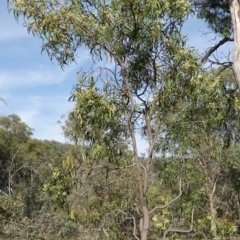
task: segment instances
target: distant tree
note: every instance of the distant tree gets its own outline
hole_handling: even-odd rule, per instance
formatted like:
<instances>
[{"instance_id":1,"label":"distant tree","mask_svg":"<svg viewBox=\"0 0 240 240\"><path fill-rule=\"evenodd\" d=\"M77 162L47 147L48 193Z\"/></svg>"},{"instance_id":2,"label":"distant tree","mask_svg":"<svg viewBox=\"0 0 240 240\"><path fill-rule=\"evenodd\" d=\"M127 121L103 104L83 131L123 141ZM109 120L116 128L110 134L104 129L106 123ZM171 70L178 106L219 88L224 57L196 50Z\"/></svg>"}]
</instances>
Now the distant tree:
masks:
<instances>
[{"instance_id":1,"label":"distant tree","mask_svg":"<svg viewBox=\"0 0 240 240\"><path fill-rule=\"evenodd\" d=\"M8 132L8 133L13 135L19 138L26 139L30 138L30 137L33 133L33 129L26 125L25 123L21 121L20 117L15 114L12 114L12 115L0 117L0 128L3 130Z\"/></svg>"},{"instance_id":2,"label":"distant tree","mask_svg":"<svg viewBox=\"0 0 240 240\"><path fill-rule=\"evenodd\" d=\"M72 238L76 231L75 224L72 231L70 226L67 234L58 221L57 228L55 218L60 214L62 225L67 224L69 220L69 216L54 212L50 199L44 195L42 189L44 184L50 181L52 175L55 168L60 167L64 158L72 151L73 146L69 144L65 144L54 141L43 141L31 138L33 130L15 114L12 115L0 117L0 230L0 238L5 238L20 237L24 238L28 237L35 238L41 237L46 234L51 236L53 228L55 235L61 234L65 236L69 234Z\"/></svg>"},{"instance_id":3,"label":"distant tree","mask_svg":"<svg viewBox=\"0 0 240 240\"><path fill-rule=\"evenodd\" d=\"M24 144L29 140L31 135L32 135L33 129L29 127L23 122L21 120L17 115L13 114L12 115L0 117L0 150L1 154L0 158L1 168L1 179L2 177L1 186L1 190L7 194L7 195L11 196L13 192L14 179L13 179L16 174L25 166L22 160L24 149Z\"/></svg>"}]
</instances>

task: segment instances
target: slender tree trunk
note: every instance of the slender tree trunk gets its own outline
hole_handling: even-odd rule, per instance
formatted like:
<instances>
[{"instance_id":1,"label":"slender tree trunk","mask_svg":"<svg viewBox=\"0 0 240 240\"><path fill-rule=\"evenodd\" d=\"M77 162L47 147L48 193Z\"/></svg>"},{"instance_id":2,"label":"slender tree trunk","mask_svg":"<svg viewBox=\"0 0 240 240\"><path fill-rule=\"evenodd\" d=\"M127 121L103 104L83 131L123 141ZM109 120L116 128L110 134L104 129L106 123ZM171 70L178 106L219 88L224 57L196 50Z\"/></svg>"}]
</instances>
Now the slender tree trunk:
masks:
<instances>
[{"instance_id":1,"label":"slender tree trunk","mask_svg":"<svg viewBox=\"0 0 240 240\"><path fill-rule=\"evenodd\" d=\"M146 194L144 191L144 187L142 183L142 171L138 155L137 146L137 144L134 131L132 127L131 121L129 121L129 127L131 131L131 136L133 145L134 159L136 167L136 171L138 183L139 191L139 200L142 213L142 218L140 222L140 230L141 240L146 240L148 239L149 223L150 225L149 214L149 210L146 203ZM146 169L145 167L144 182L146 182Z\"/></svg>"},{"instance_id":2,"label":"slender tree trunk","mask_svg":"<svg viewBox=\"0 0 240 240\"><path fill-rule=\"evenodd\" d=\"M128 96L130 100L131 106L131 110L127 115L128 126L130 133L132 141L133 153L134 160L136 167L136 172L138 183L139 197L139 201L142 213L142 217L140 223L140 232L141 240L146 240L148 239L148 235L150 223L149 210L147 206L146 199L146 195L147 193L150 167L152 156L153 148L153 144L151 140L149 143L148 157L145 166L142 166L139 159L138 155L138 151L136 138L134 130L134 127L132 123L132 118L134 111L135 105L132 93L130 89L129 84L128 77L126 76L125 78L126 86L128 90ZM148 135L149 133L150 125L151 121L148 121L147 125L148 129ZM143 169L144 171L144 177L142 177Z\"/></svg>"},{"instance_id":3,"label":"slender tree trunk","mask_svg":"<svg viewBox=\"0 0 240 240\"><path fill-rule=\"evenodd\" d=\"M21 148L17 148L16 152L15 152L11 158L11 160L8 170L8 195L11 196L12 196L12 191L13 191L12 187L13 183L13 177L14 173L12 173L12 169L13 163L15 159L15 158L18 153L20 149Z\"/></svg>"},{"instance_id":4,"label":"slender tree trunk","mask_svg":"<svg viewBox=\"0 0 240 240\"><path fill-rule=\"evenodd\" d=\"M240 89L240 4L239 0L229 0L230 4L230 11L232 20L234 35L234 44L233 63L233 69L235 76L237 82Z\"/></svg>"},{"instance_id":5,"label":"slender tree trunk","mask_svg":"<svg viewBox=\"0 0 240 240\"><path fill-rule=\"evenodd\" d=\"M150 225L149 216L149 211L146 205L144 206L142 206L143 218L141 229L141 240L146 240L148 239L149 223Z\"/></svg>"},{"instance_id":6,"label":"slender tree trunk","mask_svg":"<svg viewBox=\"0 0 240 240\"><path fill-rule=\"evenodd\" d=\"M210 207L211 227L211 233L214 240L218 239L217 238L217 233L216 218L216 212L214 204L214 193L213 190L210 194L209 192L209 199Z\"/></svg>"},{"instance_id":7,"label":"slender tree trunk","mask_svg":"<svg viewBox=\"0 0 240 240\"><path fill-rule=\"evenodd\" d=\"M210 230L213 238L211 239L216 240L218 239L217 232L217 225L216 220L217 222L216 215L216 210L215 206L214 199L218 177L214 174L215 175L211 177L213 178L208 178L209 182L210 187L211 186L208 190L209 201L210 207L210 212L211 224L211 228Z\"/></svg>"}]
</instances>

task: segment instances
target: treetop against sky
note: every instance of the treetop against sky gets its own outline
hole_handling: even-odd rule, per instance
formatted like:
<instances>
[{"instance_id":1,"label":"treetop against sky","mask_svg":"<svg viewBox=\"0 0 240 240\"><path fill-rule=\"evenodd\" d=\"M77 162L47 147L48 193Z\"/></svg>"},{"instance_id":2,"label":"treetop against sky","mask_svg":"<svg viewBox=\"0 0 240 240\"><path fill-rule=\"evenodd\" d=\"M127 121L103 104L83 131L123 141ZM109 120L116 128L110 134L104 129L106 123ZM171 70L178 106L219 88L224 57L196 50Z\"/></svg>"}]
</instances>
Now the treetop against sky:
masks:
<instances>
[{"instance_id":1,"label":"treetop against sky","mask_svg":"<svg viewBox=\"0 0 240 240\"><path fill-rule=\"evenodd\" d=\"M66 114L74 105L68 101L73 85L77 83L76 78L76 74L80 69L89 70L92 66L91 58L87 50L83 48L78 51L77 63L73 63L62 70L60 66L55 62L51 62L46 53L41 54L41 40L29 34L21 19L17 23L12 12L8 13L7 1L1 1L0 4L1 13L0 18L0 48L1 52L0 61L0 95L7 103L7 105L1 102L0 111L0 115L7 115L15 113L30 126L35 129L33 137L43 139L53 139L59 141L65 141L61 131L57 123L62 114ZM209 32L204 22L191 16L184 25L183 29L183 33L187 35L188 45L194 47L202 52L217 41L212 34L206 34ZM222 51L224 56L228 54L228 47L225 46L217 52L220 56Z\"/></svg>"}]
</instances>

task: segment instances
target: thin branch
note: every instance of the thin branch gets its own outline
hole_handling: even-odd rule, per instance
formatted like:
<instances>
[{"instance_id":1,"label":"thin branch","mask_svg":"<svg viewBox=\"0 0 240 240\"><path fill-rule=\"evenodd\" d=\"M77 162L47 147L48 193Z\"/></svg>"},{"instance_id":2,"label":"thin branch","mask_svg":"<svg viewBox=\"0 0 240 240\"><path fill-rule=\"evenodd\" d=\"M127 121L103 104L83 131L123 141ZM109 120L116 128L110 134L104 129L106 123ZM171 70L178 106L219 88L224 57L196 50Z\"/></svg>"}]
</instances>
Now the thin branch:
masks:
<instances>
[{"instance_id":1,"label":"thin branch","mask_svg":"<svg viewBox=\"0 0 240 240\"><path fill-rule=\"evenodd\" d=\"M109 235L105 229L104 227L103 230L103 231L106 236L109 237Z\"/></svg>"},{"instance_id":2,"label":"thin branch","mask_svg":"<svg viewBox=\"0 0 240 240\"><path fill-rule=\"evenodd\" d=\"M225 68L229 68L232 67L233 63L231 61L219 62L219 60L214 61L212 60L208 60L211 65L210 64L211 68L213 65L224 66ZM216 59L215 56L214 58Z\"/></svg>"},{"instance_id":3,"label":"thin branch","mask_svg":"<svg viewBox=\"0 0 240 240\"><path fill-rule=\"evenodd\" d=\"M125 215L126 217L126 219L132 219L133 221L134 227L133 232L133 236L136 238L134 239L141 240L137 237L136 232L136 220L134 216L130 213L127 213L119 209L117 209L118 213L121 213ZM128 214L132 215L129 217Z\"/></svg>"},{"instance_id":4,"label":"thin branch","mask_svg":"<svg viewBox=\"0 0 240 240\"><path fill-rule=\"evenodd\" d=\"M11 197L9 195L0 189L0 193L1 193L6 196L9 197Z\"/></svg>"},{"instance_id":5,"label":"thin branch","mask_svg":"<svg viewBox=\"0 0 240 240\"><path fill-rule=\"evenodd\" d=\"M143 102L146 102L141 98L139 97L143 95L144 95L147 90L147 89L149 85L148 83L147 83L143 90L140 94L137 94L137 89L135 92L136 96Z\"/></svg>"},{"instance_id":6,"label":"thin branch","mask_svg":"<svg viewBox=\"0 0 240 240\"><path fill-rule=\"evenodd\" d=\"M213 197L214 194L216 190L216 185L219 179L219 177L218 175L212 185L212 191L211 196Z\"/></svg>"},{"instance_id":7,"label":"thin branch","mask_svg":"<svg viewBox=\"0 0 240 240\"><path fill-rule=\"evenodd\" d=\"M15 158L17 154L20 150L20 147L18 147L16 151L13 155L11 159L10 165L8 169L8 186L9 196L13 195L11 194L12 192L12 179L14 174L11 174L12 170L12 166Z\"/></svg>"},{"instance_id":8,"label":"thin branch","mask_svg":"<svg viewBox=\"0 0 240 240\"><path fill-rule=\"evenodd\" d=\"M230 66L230 64L228 65L223 65L223 68L217 73L216 77L217 77L224 71L229 68L232 64L232 62Z\"/></svg>"},{"instance_id":9,"label":"thin branch","mask_svg":"<svg viewBox=\"0 0 240 240\"><path fill-rule=\"evenodd\" d=\"M21 169L27 167L24 165L20 167L16 170L14 172L12 175L13 178L17 172L21 170Z\"/></svg>"},{"instance_id":10,"label":"thin branch","mask_svg":"<svg viewBox=\"0 0 240 240\"><path fill-rule=\"evenodd\" d=\"M32 169L35 173L44 184L46 182L46 178L45 180L44 177L35 169L31 166L31 167L26 166L26 168L30 170L31 171Z\"/></svg>"},{"instance_id":11,"label":"thin branch","mask_svg":"<svg viewBox=\"0 0 240 240\"><path fill-rule=\"evenodd\" d=\"M155 210L160 209L162 209L168 206L172 203L176 201L178 199L179 199L182 194L182 180L180 177L179 184L179 192L178 196L173 199L169 202L164 205L160 206L157 206L150 211L149 210L149 214L152 214Z\"/></svg>"},{"instance_id":12,"label":"thin branch","mask_svg":"<svg viewBox=\"0 0 240 240\"><path fill-rule=\"evenodd\" d=\"M221 40L220 42L213 47L210 48L206 53L201 60L202 64L205 64L210 56L212 56L210 55L218 49L218 48L224 44L229 41L234 41L234 39L233 38L225 37Z\"/></svg>"},{"instance_id":13,"label":"thin branch","mask_svg":"<svg viewBox=\"0 0 240 240\"><path fill-rule=\"evenodd\" d=\"M141 240L137 237L136 232L137 227L136 222L136 220L134 216L130 213L128 212L124 212L124 211L119 209L115 209L115 210L109 213L104 217L107 217L109 215L114 214L112 213L117 212L116 215L118 215L120 213L126 216L124 217L127 219L132 219L133 221L134 228L133 231L133 236L136 238L134 239ZM100 229L104 229L103 230L106 235L108 235L105 229L104 230L105 221L105 219ZM130 215L132 216L127 216Z\"/></svg>"},{"instance_id":14,"label":"thin branch","mask_svg":"<svg viewBox=\"0 0 240 240\"><path fill-rule=\"evenodd\" d=\"M194 213L194 209L192 209L191 222L190 228L186 230L180 229L173 229L172 230L171 225L169 229L165 231L163 236L163 240L167 239L166 238L167 233L172 232L186 233L190 233L193 229L193 225Z\"/></svg>"}]
</instances>

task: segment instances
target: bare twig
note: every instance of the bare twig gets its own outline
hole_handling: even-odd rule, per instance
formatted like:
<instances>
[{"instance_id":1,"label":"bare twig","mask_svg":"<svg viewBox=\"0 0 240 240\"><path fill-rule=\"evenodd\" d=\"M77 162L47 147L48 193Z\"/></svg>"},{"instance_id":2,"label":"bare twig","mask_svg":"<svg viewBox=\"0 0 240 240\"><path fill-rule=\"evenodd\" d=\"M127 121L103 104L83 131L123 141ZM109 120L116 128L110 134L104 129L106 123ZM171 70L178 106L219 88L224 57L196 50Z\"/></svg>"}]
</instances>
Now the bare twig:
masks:
<instances>
[{"instance_id":1,"label":"bare twig","mask_svg":"<svg viewBox=\"0 0 240 240\"><path fill-rule=\"evenodd\" d=\"M12 171L12 166L15 158L17 154L20 150L20 146L13 155L11 159L10 165L8 169L8 190L9 194L7 195L11 196L12 194L12 182L13 174L11 173Z\"/></svg>"},{"instance_id":2,"label":"bare twig","mask_svg":"<svg viewBox=\"0 0 240 240\"><path fill-rule=\"evenodd\" d=\"M126 217L126 219L132 219L133 221L134 228L133 231L133 236L136 238L134 239L141 240L137 237L136 232L136 220L134 216L130 213L127 213L119 209L117 209L118 213L121 213L125 215ZM132 216L128 216L128 214L130 215Z\"/></svg>"},{"instance_id":3,"label":"bare twig","mask_svg":"<svg viewBox=\"0 0 240 240\"><path fill-rule=\"evenodd\" d=\"M26 168L26 166L24 165L20 167L16 170L14 172L12 175L12 179L15 175L15 174L23 168Z\"/></svg>"},{"instance_id":4,"label":"bare twig","mask_svg":"<svg viewBox=\"0 0 240 240\"><path fill-rule=\"evenodd\" d=\"M160 206L158 206L154 207L150 212L149 210L149 214L152 214L155 210L160 209L162 209L168 206L172 203L176 201L182 194L182 180L180 177L179 184L179 192L178 196L173 199L169 202L164 205Z\"/></svg>"},{"instance_id":5,"label":"bare twig","mask_svg":"<svg viewBox=\"0 0 240 240\"><path fill-rule=\"evenodd\" d=\"M9 195L3 191L1 189L0 192L1 193L6 196L9 197Z\"/></svg>"},{"instance_id":6,"label":"bare twig","mask_svg":"<svg viewBox=\"0 0 240 240\"><path fill-rule=\"evenodd\" d=\"M171 225L169 229L165 231L163 236L163 240L167 239L166 238L167 233L172 232L186 233L190 233L193 229L193 223L194 213L194 209L192 209L191 222L190 228L186 230L182 229L177 229L171 228Z\"/></svg>"},{"instance_id":7,"label":"bare twig","mask_svg":"<svg viewBox=\"0 0 240 240\"><path fill-rule=\"evenodd\" d=\"M125 215L125 218L128 219L132 219L133 221L134 228L133 231L133 237L134 235L135 239L140 240L136 234L136 230L137 228L136 224L136 220L134 216L130 213L128 212L124 212L124 211L119 209L115 209L114 211L107 214L106 216L113 214L114 212L118 212L115 214L119 215L117 214L121 214ZM101 230L102 228L104 232L108 237L108 234L104 228L105 220L104 221L104 222L101 227Z\"/></svg>"},{"instance_id":8,"label":"bare twig","mask_svg":"<svg viewBox=\"0 0 240 240\"><path fill-rule=\"evenodd\" d=\"M205 64L210 56L212 56L210 55L218 49L218 48L224 44L229 41L233 41L234 40L233 38L225 37L220 41L217 43L219 44L217 44L213 47L209 48L209 49L206 53L201 60L202 64Z\"/></svg>"},{"instance_id":9,"label":"bare twig","mask_svg":"<svg viewBox=\"0 0 240 240\"><path fill-rule=\"evenodd\" d=\"M27 167L27 166L25 167L31 171L32 169L41 181L43 183L47 182L46 181L46 179L44 179L44 177L35 169L31 166L32 167Z\"/></svg>"},{"instance_id":10,"label":"bare twig","mask_svg":"<svg viewBox=\"0 0 240 240\"><path fill-rule=\"evenodd\" d=\"M103 231L106 236L109 237L109 235L105 229L104 227L103 230Z\"/></svg>"}]
</instances>

